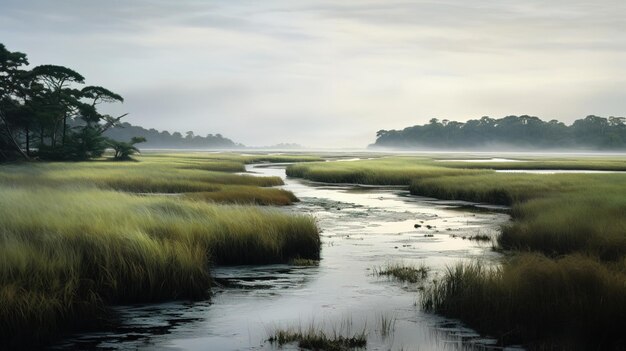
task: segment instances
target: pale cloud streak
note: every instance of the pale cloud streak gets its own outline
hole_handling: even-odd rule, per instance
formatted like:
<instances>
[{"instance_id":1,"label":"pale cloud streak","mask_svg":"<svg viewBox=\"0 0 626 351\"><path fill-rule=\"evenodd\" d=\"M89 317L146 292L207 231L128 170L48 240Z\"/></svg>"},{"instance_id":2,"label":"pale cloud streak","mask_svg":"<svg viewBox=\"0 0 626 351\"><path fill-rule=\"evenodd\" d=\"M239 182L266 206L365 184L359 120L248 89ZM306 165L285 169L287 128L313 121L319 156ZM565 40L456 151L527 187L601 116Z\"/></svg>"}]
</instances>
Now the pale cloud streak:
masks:
<instances>
[{"instance_id":1,"label":"pale cloud streak","mask_svg":"<svg viewBox=\"0 0 626 351\"><path fill-rule=\"evenodd\" d=\"M0 0L0 40L10 49L27 52L32 63L62 63L83 73L90 83L104 85L124 95L126 104L113 108L113 112L131 112L127 120L149 127L182 131L193 130L200 134L220 133L251 146L293 141L310 146L364 146L373 141L375 130L397 128L425 122L433 117L462 120L488 115L530 114L569 121L591 114L625 115L626 95L622 90L626 79L626 5L621 1L423 1L168 1Z\"/></svg>"}]
</instances>

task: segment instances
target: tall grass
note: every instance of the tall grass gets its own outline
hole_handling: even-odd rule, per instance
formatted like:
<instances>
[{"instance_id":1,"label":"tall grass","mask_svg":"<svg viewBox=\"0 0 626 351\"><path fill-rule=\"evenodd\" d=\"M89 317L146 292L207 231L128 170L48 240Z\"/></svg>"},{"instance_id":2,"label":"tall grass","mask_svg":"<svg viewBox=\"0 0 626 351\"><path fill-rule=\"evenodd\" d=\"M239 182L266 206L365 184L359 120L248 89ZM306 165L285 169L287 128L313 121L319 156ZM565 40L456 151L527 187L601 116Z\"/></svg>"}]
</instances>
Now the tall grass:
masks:
<instances>
[{"instance_id":1,"label":"tall grass","mask_svg":"<svg viewBox=\"0 0 626 351\"><path fill-rule=\"evenodd\" d=\"M176 168L176 164L162 163L143 164L139 162L118 163L110 162L81 162L79 163L48 163L34 164L26 163L3 166L0 170L0 184L10 184L19 186L42 185L54 187L79 184L97 186L101 188L140 193L175 193L217 190L219 185L250 185L267 187L284 184L279 177L259 177L193 169Z\"/></svg>"},{"instance_id":2,"label":"tall grass","mask_svg":"<svg viewBox=\"0 0 626 351\"><path fill-rule=\"evenodd\" d=\"M422 264L418 265L399 263L388 263L384 266L380 267L376 267L372 269L374 276L384 276L392 278L402 282L414 283L421 282L427 278L429 273L429 268Z\"/></svg>"},{"instance_id":3,"label":"tall grass","mask_svg":"<svg viewBox=\"0 0 626 351\"><path fill-rule=\"evenodd\" d=\"M434 177L423 179L417 178L412 181L409 188L412 194L435 197L442 199L463 200L508 205L547 195L547 194L569 192L580 187L581 180L589 179L590 175L578 174L522 174L488 173L477 175L449 176Z\"/></svg>"},{"instance_id":4,"label":"tall grass","mask_svg":"<svg viewBox=\"0 0 626 351\"><path fill-rule=\"evenodd\" d=\"M300 200L292 193L283 189L267 188L263 188L248 186L224 186L213 192L197 192L185 194L187 198L192 199L220 203L259 205L280 205L278 206L290 205Z\"/></svg>"},{"instance_id":5,"label":"tall grass","mask_svg":"<svg viewBox=\"0 0 626 351\"><path fill-rule=\"evenodd\" d=\"M488 268L478 263L462 264L449 268L442 280L435 283L423 297L422 304L424 309L463 320L484 333L498 337L504 344L524 342L532 349L577 350L617 350L624 346L623 319L626 314L626 274L613 270L596 259L579 255L574 255L554 260L535 254L523 254L501 267Z\"/></svg>"},{"instance_id":6,"label":"tall grass","mask_svg":"<svg viewBox=\"0 0 626 351\"><path fill-rule=\"evenodd\" d=\"M275 210L239 205L223 206L214 203L287 204L297 200L293 194L285 190L259 187L283 184L280 178L244 176L215 171L219 169L235 171L234 163L187 159L171 159L155 156L148 161L123 163L105 162L16 164L3 166L0 174L0 348L28 345L56 336L60 330L96 323L108 314L109 304L205 297L210 291L210 264L252 264L286 262L297 258L319 260L320 238L315 222L311 217L286 214ZM187 193L182 196L140 196L122 192Z\"/></svg>"},{"instance_id":7,"label":"tall grass","mask_svg":"<svg viewBox=\"0 0 626 351\"><path fill-rule=\"evenodd\" d=\"M324 325L318 325L311 323L307 328L297 327L299 328L276 329L270 333L268 341L281 347L287 344L296 343L299 348L309 350L341 351L345 351L365 348L367 344L367 334L365 326L362 331L352 332L352 320L342 321L340 327L334 327L332 331L327 331ZM391 325L387 327L390 329Z\"/></svg>"},{"instance_id":8,"label":"tall grass","mask_svg":"<svg viewBox=\"0 0 626 351\"><path fill-rule=\"evenodd\" d=\"M288 166L286 171L288 176L304 178L314 181L333 183L344 183L378 185L409 185L413 179L444 176L489 173L490 171L447 168L429 164L426 160L406 157L391 157L378 159L349 162L334 162L316 163L296 164Z\"/></svg>"},{"instance_id":9,"label":"tall grass","mask_svg":"<svg viewBox=\"0 0 626 351\"><path fill-rule=\"evenodd\" d=\"M576 252L583 252L600 258L607 261L614 261L623 258L626 254L626 191L616 187L609 191L603 191L601 187L594 187L588 190L536 199L516 205L513 210L513 214L516 220L513 224L504 227L498 241L501 247L521 251L538 251L551 256L556 256Z\"/></svg>"},{"instance_id":10,"label":"tall grass","mask_svg":"<svg viewBox=\"0 0 626 351\"><path fill-rule=\"evenodd\" d=\"M183 153L159 153L155 154L149 153L144 153L139 159L143 161L153 159L188 160L192 162L231 162L243 164L261 163L265 162L272 163L303 162L307 162L324 161L321 157L315 155L299 154L269 154L260 152L258 153L251 153L243 155L238 153L227 152L219 153L193 152L187 152Z\"/></svg>"},{"instance_id":11,"label":"tall grass","mask_svg":"<svg viewBox=\"0 0 626 351\"><path fill-rule=\"evenodd\" d=\"M591 156L587 157L552 158L540 157L525 157L519 158L520 162L494 162L490 161L482 162L468 162L450 161L442 160L434 163L441 166L459 168L486 169L523 169L546 170L591 170L614 171L626 171L626 163L623 157L606 157Z\"/></svg>"},{"instance_id":12,"label":"tall grass","mask_svg":"<svg viewBox=\"0 0 626 351\"><path fill-rule=\"evenodd\" d=\"M513 250L514 259L494 268L487 268L477 263L455 266L425 294L422 305L425 309L463 320L473 327L496 336L505 344L515 342L527 343L533 349L565 350L574 349L587 350L624 349L626 342L623 331L623 320L626 316L626 174L511 174L491 172L482 168L578 169L626 170L626 161L622 156L608 159L529 160L529 162L495 164L491 163L437 162L426 159L386 159L365 162L295 165L291 167L291 175L327 182L356 182L370 184L403 183L409 174L411 194L441 198L511 205L514 221L504 227L497 241L500 248ZM459 167L456 173L448 173L451 167ZM392 173L400 171L400 176Z\"/></svg>"}]
</instances>

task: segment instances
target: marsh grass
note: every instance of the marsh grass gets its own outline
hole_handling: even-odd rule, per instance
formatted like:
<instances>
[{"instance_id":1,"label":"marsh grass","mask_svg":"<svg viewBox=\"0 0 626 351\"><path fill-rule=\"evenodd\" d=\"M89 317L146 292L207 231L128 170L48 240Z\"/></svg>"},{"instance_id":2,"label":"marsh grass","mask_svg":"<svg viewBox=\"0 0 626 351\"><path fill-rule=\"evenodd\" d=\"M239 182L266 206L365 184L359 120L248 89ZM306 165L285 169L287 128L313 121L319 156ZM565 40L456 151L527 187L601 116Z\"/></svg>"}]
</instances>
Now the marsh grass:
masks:
<instances>
[{"instance_id":1,"label":"marsh grass","mask_svg":"<svg viewBox=\"0 0 626 351\"><path fill-rule=\"evenodd\" d=\"M236 204L263 205L276 205L281 206L290 205L300 200L292 193L283 189L267 188L262 188L250 186L223 186L212 192L197 192L184 194L189 199L205 201L219 203Z\"/></svg>"},{"instance_id":2,"label":"marsh grass","mask_svg":"<svg viewBox=\"0 0 626 351\"><path fill-rule=\"evenodd\" d=\"M3 166L0 170L0 184L20 186L44 185L52 187L57 187L71 185L92 185L103 189L107 189L139 193L176 193L206 191L216 191L220 185L243 185L269 187L284 184L279 177L258 177L247 175L239 175L222 172L178 168L174 165L166 163L152 163L144 164L140 162L123 163L119 162L79 162L77 163L42 163L38 164L26 163Z\"/></svg>"},{"instance_id":3,"label":"marsh grass","mask_svg":"<svg viewBox=\"0 0 626 351\"><path fill-rule=\"evenodd\" d=\"M411 193L439 198L486 202L513 205L511 213L515 221L502 228L502 234L496 239L502 248L520 251L538 251L553 257L574 252L582 252L597 256L605 260L618 260L626 254L626 186L626 175L618 174L568 174L546 175L516 174L490 174L484 175L434 178L415 180L410 187Z\"/></svg>"},{"instance_id":4,"label":"marsh grass","mask_svg":"<svg viewBox=\"0 0 626 351\"><path fill-rule=\"evenodd\" d=\"M424 281L428 276L429 272L429 268L422 264L418 265L413 265L401 263L389 263L381 267L374 267L372 270L373 275L378 277L383 276L395 279L399 281L411 283L416 283Z\"/></svg>"},{"instance_id":5,"label":"marsh grass","mask_svg":"<svg viewBox=\"0 0 626 351\"><path fill-rule=\"evenodd\" d=\"M217 163L222 162L226 163L231 162L242 164L263 163L281 163L304 162L310 162L323 161L324 159L316 155L298 154L280 154L252 153L244 155L238 153L228 152L217 153L195 152L186 152L184 153L144 153L138 160L160 159L175 160L189 160L196 163L201 162L213 162Z\"/></svg>"},{"instance_id":6,"label":"marsh grass","mask_svg":"<svg viewBox=\"0 0 626 351\"><path fill-rule=\"evenodd\" d=\"M441 167L427 162L423 159L411 157L390 157L378 159L349 162L333 162L317 163L295 164L288 166L286 171L288 176L304 178L309 180L321 182L378 185L409 185L413 179L444 176L478 174L482 174L492 172L484 170L472 170Z\"/></svg>"},{"instance_id":7,"label":"marsh grass","mask_svg":"<svg viewBox=\"0 0 626 351\"><path fill-rule=\"evenodd\" d=\"M121 193L92 189L59 190L2 188L0 202L0 292L2 299L0 310L0 340L35 333L51 336L62 327L79 321L95 319L107 304L182 298L197 298L206 296L210 284L209 263L248 264L286 262L295 257L319 259L320 240L314 220L309 217L288 215L280 212L244 206L221 206L169 198L133 196Z\"/></svg>"},{"instance_id":8,"label":"marsh grass","mask_svg":"<svg viewBox=\"0 0 626 351\"><path fill-rule=\"evenodd\" d=\"M310 350L339 351L362 349L366 347L367 343L367 335L365 326L362 331L356 332L351 332L350 327L351 323L349 320L347 324L344 322L341 326L332 328L332 332L328 332L324 326L311 323L308 327L303 329L303 327L283 329L278 328L271 332L267 341L278 346L282 346L287 344L296 343L299 348Z\"/></svg>"},{"instance_id":9,"label":"marsh grass","mask_svg":"<svg viewBox=\"0 0 626 351\"><path fill-rule=\"evenodd\" d=\"M587 190L569 194L562 194L531 200L527 202L518 204L513 209L513 215L517 221L503 228L502 233L498 238L498 242L501 247L520 251L538 251L553 257L574 252L582 252L596 256L606 261L614 261L622 259L626 254L626 183L620 187L609 187L605 189L600 185L593 185Z\"/></svg>"},{"instance_id":10,"label":"marsh grass","mask_svg":"<svg viewBox=\"0 0 626 351\"><path fill-rule=\"evenodd\" d=\"M397 320L396 316L382 313L380 316L379 321L379 330L378 330L380 335L383 339L388 337L392 335L395 331L395 325Z\"/></svg>"},{"instance_id":11,"label":"marsh grass","mask_svg":"<svg viewBox=\"0 0 626 351\"><path fill-rule=\"evenodd\" d=\"M518 163L495 163L436 162L425 159L415 159L398 168L399 159L371 162L293 165L291 175L329 182L360 182L368 184L387 184L406 180L388 173L412 167L410 186L411 194L447 199L510 205L513 221L502 228L502 233L497 239L498 249L513 250L514 258L495 268L488 268L478 263L460 265L450 268L442 279L435 282L422 299L423 307L427 310L460 319L483 332L497 336L503 344L524 342L532 349L560 350L565 349L623 349L626 344L623 331L623 319L626 313L626 174L516 174L491 172L482 168L569 169L625 170L626 161L622 156L608 159L534 159ZM455 168L463 172L448 174L440 168Z\"/></svg>"},{"instance_id":12,"label":"marsh grass","mask_svg":"<svg viewBox=\"0 0 626 351\"><path fill-rule=\"evenodd\" d=\"M579 186L581 177L587 175L573 174L549 174L545 175L531 174L488 173L479 175L447 176L413 180L409 188L412 194L453 200L461 200L506 205L524 201L554 193L570 192Z\"/></svg>"},{"instance_id":13,"label":"marsh grass","mask_svg":"<svg viewBox=\"0 0 626 351\"><path fill-rule=\"evenodd\" d=\"M554 260L535 254L522 254L501 267L487 267L479 263L460 264L447 270L443 278L426 291L422 299L422 307L426 310L461 319L480 331L496 337L504 344L524 342L532 349L576 349L580 350L597 349L616 350L624 345L623 318L626 314L626 297L624 290L626 275L611 269L596 259L580 255L574 255Z\"/></svg>"},{"instance_id":14,"label":"marsh grass","mask_svg":"<svg viewBox=\"0 0 626 351\"><path fill-rule=\"evenodd\" d=\"M266 187L283 184L281 178L244 176L222 172L239 170L242 162L154 156L133 162L28 163L5 165L0 169L0 315L0 347L23 347L48 340L67 328L82 327L101 322L109 313L110 304L156 301L166 299L191 299L207 297L210 285L210 264L257 264L287 262L294 258L318 260L320 250L320 238L314 219L253 206L230 205L226 206L212 203L287 204L298 200L290 192ZM182 196L139 196L131 193L176 193L187 192Z\"/></svg>"},{"instance_id":15,"label":"marsh grass","mask_svg":"<svg viewBox=\"0 0 626 351\"><path fill-rule=\"evenodd\" d=\"M555 170L589 170L612 171L626 171L626 163L623 157L603 157L591 156L589 157L563 158L527 157L518 158L521 162L467 162L449 161L441 160L434 163L441 166L457 168L484 169L504 170L509 169Z\"/></svg>"},{"instance_id":16,"label":"marsh grass","mask_svg":"<svg viewBox=\"0 0 626 351\"><path fill-rule=\"evenodd\" d=\"M291 260L290 260L289 264L295 266L308 267L312 267L319 266L320 260L301 258L298 257Z\"/></svg>"}]
</instances>

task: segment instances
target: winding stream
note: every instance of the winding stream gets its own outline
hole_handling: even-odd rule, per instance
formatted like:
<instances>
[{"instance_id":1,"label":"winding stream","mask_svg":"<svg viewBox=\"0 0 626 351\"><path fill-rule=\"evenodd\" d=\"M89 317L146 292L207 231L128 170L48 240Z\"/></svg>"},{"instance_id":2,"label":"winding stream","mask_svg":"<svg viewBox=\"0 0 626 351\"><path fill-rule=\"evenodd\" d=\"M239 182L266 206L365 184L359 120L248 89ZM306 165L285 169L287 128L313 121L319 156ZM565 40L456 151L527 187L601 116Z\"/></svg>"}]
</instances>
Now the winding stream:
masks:
<instances>
[{"instance_id":1,"label":"winding stream","mask_svg":"<svg viewBox=\"0 0 626 351\"><path fill-rule=\"evenodd\" d=\"M217 284L211 301L166 303L117 307L122 321L108 330L71 336L55 347L62 348L125 350L258 350L275 349L266 339L276 327L301 327L305 329L314 324L329 331L358 332L365 330L368 336L367 350L475 350L491 349L492 340L483 337L453 321L421 312L419 306L419 285L408 285L373 276L372 268L399 262L424 264L432 269L428 280L437 279L445 267L461 260L474 259L496 262L499 255L491 250L491 244L461 239L476 234L495 236L500 225L510 219L506 214L483 210L468 210L468 203L441 201L430 198L410 196L405 189L320 184L285 177L284 165L251 165L246 168L255 174L279 176L285 180L284 188L295 193L302 201L284 210L314 215L322 232L322 260L317 267L298 267L286 265L217 267L213 271ZM388 335L384 335L383 319L393 322Z\"/></svg>"}]
</instances>

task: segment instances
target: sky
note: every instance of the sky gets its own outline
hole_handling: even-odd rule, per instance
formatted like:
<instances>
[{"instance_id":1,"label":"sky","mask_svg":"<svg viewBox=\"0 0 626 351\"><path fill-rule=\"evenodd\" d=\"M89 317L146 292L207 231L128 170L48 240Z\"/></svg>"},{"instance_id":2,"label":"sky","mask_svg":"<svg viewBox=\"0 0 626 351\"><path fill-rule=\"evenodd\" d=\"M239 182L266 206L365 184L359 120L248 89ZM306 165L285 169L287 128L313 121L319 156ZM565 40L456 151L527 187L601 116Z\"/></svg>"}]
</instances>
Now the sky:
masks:
<instances>
[{"instance_id":1,"label":"sky","mask_svg":"<svg viewBox=\"0 0 626 351\"><path fill-rule=\"evenodd\" d=\"M589 115L626 116L626 1L536 0L434 0L430 1L372 0L313 1L297 0L175 0L0 0L0 40L9 50L27 52L31 65L56 64L67 66L86 76L86 84L103 86L124 96L125 104L103 108L111 114L129 113L125 120L148 128L184 132L191 130L200 135L218 133L252 147L292 142L311 147L363 147L375 141L376 130L397 129L428 122L432 118L463 121L484 116L498 117L526 114L569 122Z\"/></svg>"}]
</instances>

